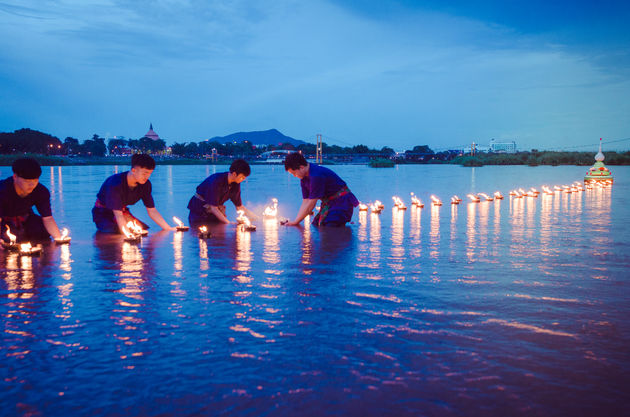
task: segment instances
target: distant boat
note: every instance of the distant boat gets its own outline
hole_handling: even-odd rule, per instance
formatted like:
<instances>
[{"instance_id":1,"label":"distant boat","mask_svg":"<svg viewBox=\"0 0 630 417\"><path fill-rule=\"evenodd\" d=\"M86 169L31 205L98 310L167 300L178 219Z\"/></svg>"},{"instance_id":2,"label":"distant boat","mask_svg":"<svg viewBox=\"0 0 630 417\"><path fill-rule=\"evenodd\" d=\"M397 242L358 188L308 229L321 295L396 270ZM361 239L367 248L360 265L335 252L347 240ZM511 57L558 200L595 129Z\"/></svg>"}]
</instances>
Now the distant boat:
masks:
<instances>
[{"instance_id":1,"label":"distant boat","mask_svg":"<svg viewBox=\"0 0 630 417\"><path fill-rule=\"evenodd\" d=\"M271 151L265 152L260 155L261 160L260 162L268 164L283 164L285 159L288 154L295 152L296 151L284 150L275 150Z\"/></svg>"}]
</instances>

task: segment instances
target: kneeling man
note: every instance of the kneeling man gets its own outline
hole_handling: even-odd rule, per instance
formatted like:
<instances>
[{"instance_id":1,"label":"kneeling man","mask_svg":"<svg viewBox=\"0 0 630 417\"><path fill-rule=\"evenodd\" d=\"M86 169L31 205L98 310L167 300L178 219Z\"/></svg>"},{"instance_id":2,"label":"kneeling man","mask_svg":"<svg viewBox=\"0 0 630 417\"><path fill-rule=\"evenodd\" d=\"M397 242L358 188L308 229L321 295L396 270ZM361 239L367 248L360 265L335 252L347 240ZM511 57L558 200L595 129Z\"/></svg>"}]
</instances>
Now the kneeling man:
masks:
<instances>
[{"instance_id":1,"label":"kneeling man","mask_svg":"<svg viewBox=\"0 0 630 417\"><path fill-rule=\"evenodd\" d=\"M152 186L149 179L156 165L154 159L146 154L133 154L131 162L131 170L108 177L99 190L95 205L92 210L93 220L99 231L107 233L122 233L122 228L130 221L134 221L146 230L148 226L134 217L130 212L127 206L132 205L142 199L149 215L163 230L174 230L175 228L167 223L156 209L152 195Z\"/></svg>"},{"instance_id":2,"label":"kneeling man","mask_svg":"<svg viewBox=\"0 0 630 417\"><path fill-rule=\"evenodd\" d=\"M284 161L285 170L297 178L301 180L301 185L303 201L296 218L285 225L297 225L308 215L312 212L316 205L318 199L321 200L321 207L319 212L315 217L312 224L318 226L343 226L351 220L354 209L359 203L346 184L338 175L328 168L307 162L303 155L299 153L290 153Z\"/></svg>"},{"instance_id":3,"label":"kneeling man","mask_svg":"<svg viewBox=\"0 0 630 417\"><path fill-rule=\"evenodd\" d=\"M0 219L2 239L8 240L7 231L9 227L11 234L16 236L18 242L37 241L49 239L52 235L53 239L60 239L61 233L52 215L49 190L38 181L42 171L40 165L34 158L19 158L12 163L13 176L0 181ZM32 208L34 205L40 215L35 214Z\"/></svg>"}]
</instances>

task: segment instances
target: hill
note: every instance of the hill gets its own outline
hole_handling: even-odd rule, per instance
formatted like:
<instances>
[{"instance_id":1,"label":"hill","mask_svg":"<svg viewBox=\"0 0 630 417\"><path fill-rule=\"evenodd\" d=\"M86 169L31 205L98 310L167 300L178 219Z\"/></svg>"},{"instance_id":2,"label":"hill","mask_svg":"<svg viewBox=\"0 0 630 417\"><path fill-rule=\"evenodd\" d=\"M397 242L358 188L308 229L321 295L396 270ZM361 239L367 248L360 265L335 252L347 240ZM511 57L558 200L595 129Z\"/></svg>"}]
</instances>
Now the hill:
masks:
<instances>
[{"instance_id":1,"label":"hill","mask_svg":"<svg viewBox=\"0 0 630 417\"><path fill-rule=\"evenodd\" d=\"M276 145L282 143L290 143L295 146L298 146L306 143L306 142L284 135L276 129L269 129L271 130L246 132L238 132L226 136L220 137L219 136L209 139L209 143L215 141L220 143L233 142L242 142L246 140L255 145Z\"/></svg>"}]
</instances>

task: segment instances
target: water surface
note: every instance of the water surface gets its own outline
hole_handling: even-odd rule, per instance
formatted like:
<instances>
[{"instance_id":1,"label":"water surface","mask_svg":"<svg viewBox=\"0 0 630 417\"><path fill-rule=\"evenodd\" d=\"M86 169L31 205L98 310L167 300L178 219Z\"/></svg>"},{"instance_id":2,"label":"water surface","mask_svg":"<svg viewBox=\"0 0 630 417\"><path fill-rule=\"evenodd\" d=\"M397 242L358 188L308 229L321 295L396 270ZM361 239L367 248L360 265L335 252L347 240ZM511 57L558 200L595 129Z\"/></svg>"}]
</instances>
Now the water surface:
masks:
<instances>
[{"instance_id":1,"label":"water surface","mask_svg":"<svg viewBox=\"0 0 630 417\"><path fill-rule=\"evenodd\" d=\"M388 207L380 216L355 214L353 224L339 230L280 226L274 221L258 221L256 233L240 233L232 226L216 226L210 239L201 241L192 233L158 232L140 203L131 210L154 227L140 245L124 243L119 237L96 234L89 212L103 179L124 167L45 167L41 182L51 190L54 216L59 224L69 226L73 238L71 246L48 245L39 259L0 253L0 294L2 375L0 397L4 415L444 415L621 415L628 398L628 383L630 226L629 167L612 167L617 181L612 189L517 200L506 198L511 188L571 183L582 178L587 167L510 167L402 166L392 169L373 169L363 166L333 166L361 201L382 200ZM254 166L251 177L242 184L244 204L260 213L273 196L279 199L281 216L294 217L301 201L299 182L280 167ZM187 218L186 204L197 184L216 169L211 166L159 166L151 178L158 210L169 220L172 215ZM447 201L451 195L498 191L505 193L506 200L418 210L392 211L391 196L397 195L408 201L412 191L427 204L432 193Z\"/></svg>"}]
</instances>

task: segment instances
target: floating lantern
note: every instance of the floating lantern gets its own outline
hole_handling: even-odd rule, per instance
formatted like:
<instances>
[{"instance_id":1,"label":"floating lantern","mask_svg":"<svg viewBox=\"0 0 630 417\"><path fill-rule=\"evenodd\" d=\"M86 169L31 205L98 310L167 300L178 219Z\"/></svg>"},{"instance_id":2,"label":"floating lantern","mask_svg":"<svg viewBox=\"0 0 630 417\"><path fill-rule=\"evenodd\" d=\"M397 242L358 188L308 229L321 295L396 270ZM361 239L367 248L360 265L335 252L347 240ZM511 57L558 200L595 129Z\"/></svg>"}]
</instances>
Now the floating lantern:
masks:
<instances>
[{"instance_id":1,"label":"floating lantern","mask_svg":"<svg viewBox=\"0 0 630 417\"><path fill-rule=\"evenodd\" d=\"M456 196L451 197L451 203L452 205L456 205L460 204L461 200L460 198L455 195Z\"/></svg>"},{"instance_id":2,"label":"floating lantern","mask_svg":"<svg viewBox=\"0 0 630 417\"><path fill-rule=\"evenodd\" d=\"M31 256L38 255L41 253L42 249L43 248L39 245L35 246L30 245L32 244L28 242L19 245L19 251L20 255Z\"/></svg>"},{"instance_id":3,"label":"floating lantern","mask_svg":"<svg viewBox=\"0 0 630 417\"><path fill-rule=\"evenodd\" d=\"M131 222L130 221L127 225L122 227L122 231L124 236L124 241L126 242L135 243L140 241L141 239L141 235L136 233L130 229L128 229L129 223L133 223Z\"/></svg>"},{"instance_id":4,"label":"floating lantern","mask_svg":"<svg viewBox=\"0 0 630 417\"><path fill-rule=\"evenodd\" d=\"M379 201L377 200L376 202L371 205L370 204L370 209L371 213L376 214L380 214L382 211L381 205ZM380 204L377 204L378 203Z\"/></svg>"},{"instance_id":5,"label":"floating lantern","mask_svg":"<svg viewBox=\"0 0 630 417\"><path fill-rule=\"evenodd\" d=\"M55 242L58 244L67 244L69 243L71 239L69 236L69 231L67 228L63 228L61 232L61 236L57 239L55 239Z\"/></svg>"},{"instance_id":6,"label":"floating lantern","mask_svg":"<svg viewBox=\"0 0 630 417\"><path fill-rule=\"evenodd\" d=\"M536 193L532 191L528 191L525 195L528 197L538 198L536 197L538 197L538 193Z\"/></svg>"},{"instance_id":7,"label":"floating lantern","mask_svg":"<svg viewBox=\"0 0 630 417\"><path fill-rule=\"evenodd\" d=\"M148 231L143 229L135 220L131 220L127 223L126 227L130 233L141 236L144 236L148 234Z\"/></svg>"},{"instance_id":8,"label":"floating lantern","mask_svg":"<svg viewBox=\"0 0 630 417\"><path fill-rule=\"evenodd\" d=\"M494 198L497 200L500 200L504 199L504 196L498 191L497 190L494 194Z\"/></svg>"},{"instance_id":9,"label":"floating lantern","mask_svg":"<svg viewBox=\"0 0 630 417\"><path fill-rule=\"evenodd\" d=\"M173 221L177 224L176 229L178 231L188 231L189 229L189 227L184 225L182 221L178 218L174 216L173 217Z\"/></svg>"},{"instance_id":10,"label":"floating lantern","mask_svg":"<svg viewBox=\"0 0 630 417\"><path fill-rule=\"evenodd\" d=\"M211 237L211 233L208 230L207 226L200 226L198 230L198 237L202 239L206 239Z\"/></svg>"},{"instance_id":11,"label":"floating lantern","mask_svg":"<svg viewBox=\"0 0 630 417\"><path fill-rule=\"evenodd\" d=\"M406 210L407 208L399 197L394 196L394 197L391 198L394 200L394 204L397 209L400 210Z\"/></svg>"},{"instance_id":12,"label":"floating lantern","mask_svg":"<svg viewBox=\"0 0 630 417\"><path fill-rule=\"evenodd\" d=\"M471 194L466 195L468 196L471 201L469 202L475 203L479 203L481 201L479 197L475 195Z\"/></svg>"},{"instance_id":13,"label":"floating lantern","mask_svg":"<svg viewBox=\"0 0 630 417\"><path fill-rule=\"evenodd\" d=\"M420 199L417 198L413 192L411 193L412 207L423 208L424 206Z\"/></svg>"},{"instance_id":14,"label":"floating lantern","mask_svg":"<svg viewBox=\"0 0 630 417\"><path fill-rule=\"evenodd\" d=\"M493 198L488 195L484 193L479 193L478 195L482 196L485 200L486 201L493 201Z\"/></svg>"},{"instance_id":15,"label":"floating lantern","mask_svg":"<svg viewBox=\"0 0 630 417\"><path fill-rule=\"evenodd\" d=\"M16 235L15 235L11 233L9 225L6 225L6 235L9 239L9 243L0 238L0 242L2 242L2 246L5 248L9 250L18 250L19 248Z\"/></svg>"},{"instance_id":16,"label":"floating lantern","mask_svg":"<svg viewBox=\"0 0 630 417\"><path fill-rule=\"evenodd\" d=\"M562 187L563 191L564 192L568 194L572 193L572 191L571 187L567 185L563 185Z\"/></svg>"},{"instance_id":17,"label":"floating lantern","mask_svg":"<svg viewBox=\"0 0 630 417\"><path fill-rule=\"evenodd\" d=\"M251 224L250 220L248 218L243 210L239 210L237 211L238 215L237 220L239 230L244 231L254 231L256 230L256 226Z\"/></svg>"},{"instance_id":18,"label":"floating lantern","mask_svg":"<svg viewBox=\"0 0 630 417\"><path fill-rule=\"evenodd\" d=\"M385 206L381 201L377 200L376 199L375 204L380 210L382 210L386 207Z\"/></svg>"},{"instance_id":19,"label":"floating lantern","mask_svg":"<svg viewBox=\"0 0 630 417\"><path fill-rule=\"evenodd\" d=\"M442 206L442 201L440 199L433 195L431 195L432 205L435 206Z\"/></svg>"},{"instance_id":20,"label":"floating lantern","mask_svg":"<svg viewBox=\"0 0 630 417\"><path fill-rule=\"evenodd\" d=\"M369 207L365 204L361 203L359 205L359 211L368 211Z\"/></svg>"},{"instance_id":21,"label":"floating lantern","mask_svg":"<svg viewBox=\"0 0 630 417\"><path fill-rule=\"evenodd\" d=\"M536 188L532 187L530 188L530 192L536 195L536 196L540 194L540 193Z\"/></svg>"},{"instance_id":22,"label":"floating lantern","mask_svg":"<svg viewBox=\"0 0 630 417\"><path fill-rule=\"evenodd\" d=\"M276 198L272 198L272 203L270 206L266 207L263 213L263 217L273 218L277 217L278 211L277 206L278 208L278 201Z\"/></svg>"},{"instance_id":23,"label":"floating lantern","mask_svg":"<svg viewBox=\"0 0 630 417\"><path fill-rule=\"evenodd\" d=\"M540 188L542 188L544 195L552 195L554 194L552 190L547 186L544 185Z\"/></svg>"}]
</instances>

